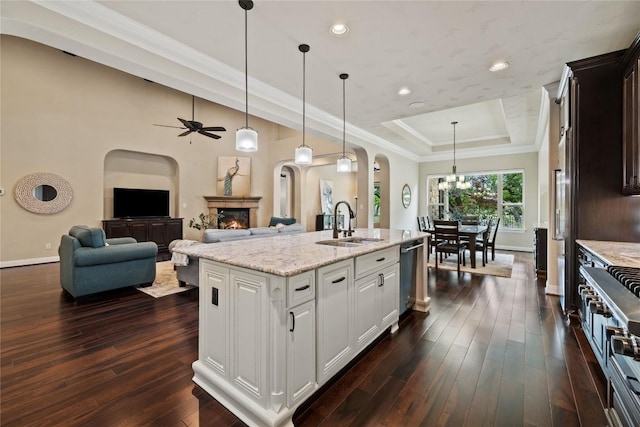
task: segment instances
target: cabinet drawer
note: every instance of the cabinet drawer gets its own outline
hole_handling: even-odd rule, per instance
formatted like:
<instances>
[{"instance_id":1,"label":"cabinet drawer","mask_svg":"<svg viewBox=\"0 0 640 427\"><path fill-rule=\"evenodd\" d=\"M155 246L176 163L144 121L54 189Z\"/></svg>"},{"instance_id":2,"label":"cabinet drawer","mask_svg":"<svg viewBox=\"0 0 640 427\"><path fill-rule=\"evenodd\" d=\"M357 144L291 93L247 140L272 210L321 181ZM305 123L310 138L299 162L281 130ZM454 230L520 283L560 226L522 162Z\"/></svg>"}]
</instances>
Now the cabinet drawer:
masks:
<instances>
[{"instance_id":1,"label":"cabinet drawer","mask_svg":"<svg viewBox=\"0 0 640 427\"><path fill-rule=\"evenodd\" d=\"M316 294L315 287L315 271L312 270L289 278L287 286L287 307L293 307L301 303L314 299Z\"/></svg>"},{"instance_id":2,"label":"cabinet drawer","mask_svg":"<svg viewBox=\"0 0 640 427\"><path fill-rule=\"evenodd\" d=\"M355 259L355 278L361 278L386 266L399 262L399 246L395 246L389 248L360 256Z\"/></svg>"}]
</instances>

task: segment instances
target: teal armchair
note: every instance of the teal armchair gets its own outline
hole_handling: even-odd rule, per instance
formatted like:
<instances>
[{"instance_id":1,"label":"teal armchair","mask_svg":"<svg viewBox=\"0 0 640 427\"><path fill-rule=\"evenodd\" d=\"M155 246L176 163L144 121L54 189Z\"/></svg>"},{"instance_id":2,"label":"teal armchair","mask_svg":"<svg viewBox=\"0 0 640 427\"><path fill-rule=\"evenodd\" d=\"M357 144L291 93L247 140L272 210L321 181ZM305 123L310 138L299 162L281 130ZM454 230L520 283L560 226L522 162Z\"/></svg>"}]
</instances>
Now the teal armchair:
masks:
<instances>
[{"instance_id":1,"label":"teal armchair","mask_svg":"<svg viewBox=\"0 0 640 427\"><path fill-rule=\"evenodd\" d=\"M60 281L62 288L75 298L103 291L125 287L140 285L144 286L151 285L155 279L157 246L154 242L137 242L134 238L128 237L106 239L104 231L99 228L90 228L86 226L75 226L70 229L68 236L63 234L58 252L60 256Z\"/></svg>"}]
</instances>

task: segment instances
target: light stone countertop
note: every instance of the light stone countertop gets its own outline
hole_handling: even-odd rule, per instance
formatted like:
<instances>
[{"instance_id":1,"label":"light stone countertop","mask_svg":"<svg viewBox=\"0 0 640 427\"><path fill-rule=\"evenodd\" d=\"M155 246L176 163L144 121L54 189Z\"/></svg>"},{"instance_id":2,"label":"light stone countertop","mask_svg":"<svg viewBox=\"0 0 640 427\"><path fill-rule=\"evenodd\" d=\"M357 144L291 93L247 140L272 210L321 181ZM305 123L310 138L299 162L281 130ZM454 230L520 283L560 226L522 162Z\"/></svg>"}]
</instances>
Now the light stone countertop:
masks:
<instances>
[{"instance_id":1,"label":"light stone countertop","mask_svg":"<svg viewBox=\"0 0 640 427\"><path fill-rule=\"evenodd\" d=\"M611 265L630 267L640 268L640 243L603 241L585 240L576 240L577 243L599 256L602 260Z\"/></svg>"},{"instance_id":2,"label":"light stone countertop","mask_svg":"<svg viewBox=\"0 0 640 427\"><path fill-rule=\"evenodd\" d=\"M352 247L339 247L317 244L317 241L332 240L332 230L281 235L207 244L200 244L174 249L175 252L181 253L194 257L211 260L231 265L281 276L291 276L326 265L407 242L424 239L426 244L427 233L411 230L367 229L357 229L353 236L358 237L381 238L381 242L371 242Z\"/></svg>"}]
</instances>

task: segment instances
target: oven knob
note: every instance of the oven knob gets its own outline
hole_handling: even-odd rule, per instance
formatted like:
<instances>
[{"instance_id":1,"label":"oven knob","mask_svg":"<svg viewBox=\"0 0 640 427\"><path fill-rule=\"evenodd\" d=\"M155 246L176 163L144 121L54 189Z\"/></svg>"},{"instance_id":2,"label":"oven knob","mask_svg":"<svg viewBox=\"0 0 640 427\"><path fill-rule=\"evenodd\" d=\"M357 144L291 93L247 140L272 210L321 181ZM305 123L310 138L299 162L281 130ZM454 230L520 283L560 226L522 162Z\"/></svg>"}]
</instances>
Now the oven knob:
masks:
<instances>
[{"instance_id":1,"label":"oven knob","mask_svg":"<svg viewBox=\"0 0 640 427\"><path fill-rule=\"evenodd\" d=\"M583 292L584 291L590 291L592 290L591 287L585 284L580 284L578 287L578 291L581 295Z\"/></svg>"},{"instance_id":2,"label":"oven knob","mask_svg":"<svg viewBox=\"0 0 640 427\"><path fill-rule=\"evenodd\" d=\"M606 334L607 340L609 340L610 341L612 336L626 336L625 330L621 328L611 326L607 326L606 329Z\"/></svg>"},{"instance_id":3,"label":"oven knob","mask_svg":"<svg viewBox=\"0 0 640 427\"><path fill-rule=\"evenodd\" d=\"M597 299L595 299L590 301L589 305L590 311L593 314L597 314L601 315L604 314L605 308L603 302Z\"/></svg>"},{"instance_id":4,"label":"oven knob","mask_svg":"<svg viewBox=\"0 0 640 427\"><path fill-rule=\"evenodd\" d=\"M587 296L588 295L593 295L594 293L591 287L587 286L585 286L580 293L582 296L583 297Z\"/></svg>"},{"instance_id":5,"label":"oven knob","mask_svg":"<svg viewBox=\"0 0 640 427\"><path fill-rule=\"evenodd\" d=\"M599 301L599 297L595 294L591 293L589 294L588 294L584 297L585 303L590 305L592 301Z\"/></svg>"},{"instance_id":6,"label":"oven knob","mask_svg":"<svg viewBox=\"0 0 640 427\"><path fill-rule=\"evenodd\" d=\"M636 347L632 338L627 337L615 336L611 336L611 343L614 353L633 357L635 352L633 347Z\"/></svg>"}]
</instances>

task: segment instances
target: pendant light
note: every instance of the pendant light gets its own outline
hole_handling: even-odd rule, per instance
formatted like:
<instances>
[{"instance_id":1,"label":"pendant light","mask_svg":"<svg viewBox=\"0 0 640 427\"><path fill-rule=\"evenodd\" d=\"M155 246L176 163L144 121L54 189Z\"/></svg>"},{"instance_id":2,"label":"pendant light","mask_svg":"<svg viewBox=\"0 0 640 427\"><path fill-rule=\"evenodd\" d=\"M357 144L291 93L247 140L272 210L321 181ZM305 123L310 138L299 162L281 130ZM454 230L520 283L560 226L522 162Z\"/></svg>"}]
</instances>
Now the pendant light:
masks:
<instances>
[{"instance_id":1,"label":"pendant light","mask_svg":"<svg viewBox=\"0 0 640 427\"><path fill-rule=\"evenodd\" d=\"M337 172L352 172L352 161L347 156L346 158L345 149L346 119L345 86L346 80L349 76L348 74L344 73L339 76L342 81L343 85L343 127L342 150L342 155L337 161Z\"/></svg>"},{"instance_id":2,"label":"pendant light","mask_svg":"<svg viewBox=\"0 0 640 427\"><path fill-rule=\"evenodd\" d=\"M244 152L253 152L258 150L258 132L248 126L248 121L248 57L247 53L248 49L247 36L247 12L253 8L253 1L249 0L239 0L239 5L245 12L245 94L245 126L236 130L236 150Z\"/></svg>"},{"instance_id":3,"label":"pendant light","mask_svg":"<svg viewBox=\"0 0 640 427\"><path fill-rule=\"evenodd\" d=\"M462 190L471 188L471 183L465 181L464 175L457 175L456 166L456 125L459 123L456 121L450 122L453 126L453 159L452 174L445 177L445 181L439 183L438 186L439 190L446 190L450 188L454 188Z\"/></svg>"},{"instance_id":4,"label":"pendant light","mask_svg":"<svg viewBox=\"0 0 640 427\"><path fill-rule=\"evenodd\" d=\"M305 44L301 44L298 48L303 54L303 114L302 137L302 145L297 148L296 147L294 161L297 164L307 165L312 163L313 157L313 152L311 148L305 144L305 97L306 93L305 88L306 54L310 49L309 45Z\"/></svg>"}]
</instances>

